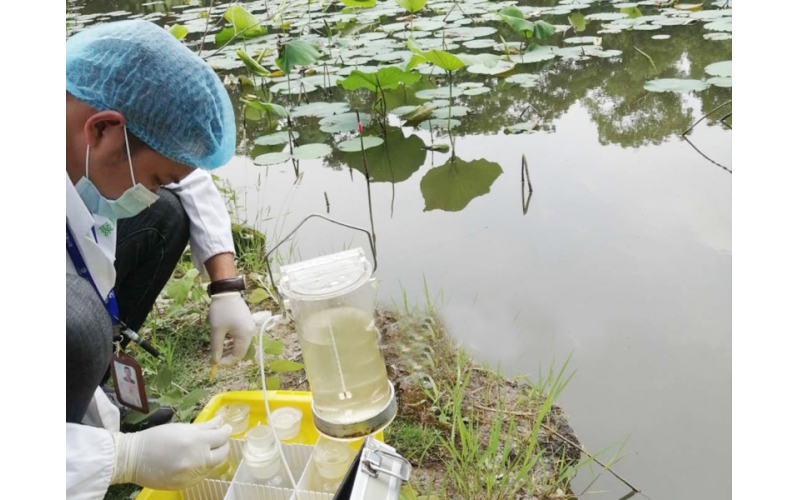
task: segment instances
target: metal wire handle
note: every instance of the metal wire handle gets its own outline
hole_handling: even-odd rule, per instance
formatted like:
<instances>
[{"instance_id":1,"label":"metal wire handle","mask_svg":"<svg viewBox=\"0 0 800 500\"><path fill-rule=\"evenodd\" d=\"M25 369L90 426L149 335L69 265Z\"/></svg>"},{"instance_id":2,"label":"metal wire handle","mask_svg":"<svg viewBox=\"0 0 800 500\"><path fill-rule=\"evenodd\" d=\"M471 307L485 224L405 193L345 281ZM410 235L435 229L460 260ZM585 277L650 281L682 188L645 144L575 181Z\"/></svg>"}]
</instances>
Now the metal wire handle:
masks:
<instances>
[{"instance_id":1,"label":"metal wire handle","mask_svg":"<svg viewBox=\"0 0 800 500\"><path fill-rule=\"evenodd\" d=\"M267 252L265 256L268 273L271 285L278 293L279 297L283 303L282 295L275 284L271 270L270 261L270 255L278 249L283 244L291 238L301 227L304 223L313 218L320 218L343 227L363 232L367 235L374 264L373 272L377 270L378 265L374 241L370 232L363 228L338 221L320 214L311 214L302 220L290 233Z\"/></svg>"}]
</instances>

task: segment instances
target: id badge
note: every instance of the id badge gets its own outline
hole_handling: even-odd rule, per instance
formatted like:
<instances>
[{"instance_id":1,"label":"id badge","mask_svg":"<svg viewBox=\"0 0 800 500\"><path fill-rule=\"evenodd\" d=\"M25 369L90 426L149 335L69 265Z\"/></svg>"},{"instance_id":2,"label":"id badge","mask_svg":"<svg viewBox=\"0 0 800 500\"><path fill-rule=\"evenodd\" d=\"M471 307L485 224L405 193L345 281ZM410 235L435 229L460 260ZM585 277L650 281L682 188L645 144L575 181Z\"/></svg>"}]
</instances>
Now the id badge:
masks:
<instances>
[{"instance_id":1,"label":"id badge","mask_svg":"<svg viewBox=\"0 0 800 500\"><path fill-rule=\"evenodd\" d=\"M149 408L145 390L145 386L140 365L131 357L122 351L118 351L113 354L111 362L111 372L114 384L117 399L122 404L145 414L149 413Z\"/></svg>"}]
</instances>

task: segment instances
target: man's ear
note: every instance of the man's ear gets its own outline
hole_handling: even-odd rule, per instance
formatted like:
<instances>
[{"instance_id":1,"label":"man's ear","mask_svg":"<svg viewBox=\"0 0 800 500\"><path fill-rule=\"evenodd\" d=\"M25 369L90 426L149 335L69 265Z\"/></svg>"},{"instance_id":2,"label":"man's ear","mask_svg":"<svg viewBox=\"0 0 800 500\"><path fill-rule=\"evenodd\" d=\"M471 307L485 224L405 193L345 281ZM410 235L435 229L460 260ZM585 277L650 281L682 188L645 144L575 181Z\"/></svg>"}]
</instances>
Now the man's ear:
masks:
<instances>
[{"instance_id":1,"label":"man's ear","mask_svg":"<svg viewBox=\"0 0 800 500\"><path fill-rule=\"evenodd\" d=\"M105 139L106 143L110 142L114 144L114 148L118 147L120 137L124 140L124 133L125 119L123 115L116 111L108 110L98 112L89 117L84 126L84 133L87 144L93 149L100 148Z\"/></svg>"}]
</instances>

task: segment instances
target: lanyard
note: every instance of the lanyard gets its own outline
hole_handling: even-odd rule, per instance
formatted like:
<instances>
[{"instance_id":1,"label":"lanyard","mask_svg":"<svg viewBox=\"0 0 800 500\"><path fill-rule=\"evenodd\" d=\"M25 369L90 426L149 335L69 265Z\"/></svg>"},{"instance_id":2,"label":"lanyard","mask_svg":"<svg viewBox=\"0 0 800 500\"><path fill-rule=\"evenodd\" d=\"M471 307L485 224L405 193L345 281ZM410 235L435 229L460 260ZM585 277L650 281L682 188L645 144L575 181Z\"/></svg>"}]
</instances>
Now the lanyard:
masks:
<instances>
[{"instance_id":1,"label":"lanyard","mask_svg":"<svg viewBox=\"0 0 800 500\"><path fill-rule=\"evenodd\" d=\"M66 228L66 250L78 274L90 283L103 303L112 320L112 324L117 325L119 321L119 315L118 306L114 290L111 290L106 300L103 297L92 278L85 261L81 254L76 241L67 221Z\"/></svg>"}]
</instances>

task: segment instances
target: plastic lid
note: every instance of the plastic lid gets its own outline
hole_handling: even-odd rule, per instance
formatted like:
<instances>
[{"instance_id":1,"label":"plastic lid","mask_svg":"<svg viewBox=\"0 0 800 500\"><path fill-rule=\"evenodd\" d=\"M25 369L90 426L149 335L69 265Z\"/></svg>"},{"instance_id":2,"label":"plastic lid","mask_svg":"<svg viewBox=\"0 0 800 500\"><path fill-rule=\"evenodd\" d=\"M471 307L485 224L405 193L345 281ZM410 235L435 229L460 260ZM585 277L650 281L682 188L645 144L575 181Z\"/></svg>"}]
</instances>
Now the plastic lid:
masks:
<instances>
[{"instance_id":1,"label":"plastic lid","mask_svg":"<svg viewBox=\"0 0 800 500\"><path fill-rule=\"evenodd\" d=\"M342 477L346 474L351 462L352 450L347 444L329 440L323 438L314 449L312 453L312 457L317 467L319 474L326 479L337 479Z\"/></svg>"},{"instance_id":2,"label":"plastic lid","mask_svg":"<svg viewBox=\"0 0 800 500\"><path fill-rule=\"evenodd\" d=\"M274 429L280 440L289 440L294 438L299 434L302 415L302 411L293 407L283 407L271 412L271 418L270 422Z\"/></svg>"},{"instance_id":3,"label":"plastic lid","mask_svg":"<svg viewBox=\"0 0 800 500\"><path fill-rule=\"evenodd\" d=\"M254 457L268 454L274 451L277 453L278 446L273 433L269 426L259 424L248 432L245 437L247 446Z\"/></svg>"},{"instance_id":4,"label":"plastic lid","mask_svg":"<svg viewBox=\"0 0 800 500\"><path fill-rule=\"evenodd\" d=\"M249 404L238 403L234 403L220 407L216 414L222 417L225 423L239 423L249 418L250 408Z\"/></svg>"},{"instance_id":5,"label":"plastic lid","mask_svg":"<svg viewBox=\"0 0 800 500\"><path fill-rule=\"evenodd\" d=\"M320 257L281 267L280 287L282 294L289 298L297 300L326 300L352 291L360 287L369 280L372 275L372 265L365 255L363 249L357 248L330 255Z\"/></svg>"}]
</instances>

